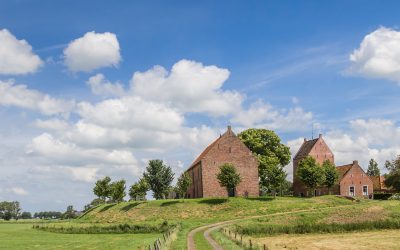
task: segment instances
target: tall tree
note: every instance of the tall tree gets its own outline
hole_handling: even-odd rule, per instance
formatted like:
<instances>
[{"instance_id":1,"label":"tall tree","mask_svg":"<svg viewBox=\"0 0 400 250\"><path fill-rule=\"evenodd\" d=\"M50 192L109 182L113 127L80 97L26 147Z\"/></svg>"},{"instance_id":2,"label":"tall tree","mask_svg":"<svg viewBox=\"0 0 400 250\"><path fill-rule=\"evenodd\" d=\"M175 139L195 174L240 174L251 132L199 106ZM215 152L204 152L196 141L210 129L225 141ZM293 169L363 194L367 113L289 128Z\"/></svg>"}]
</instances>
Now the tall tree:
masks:
<instances>
[{"instance_id":1,"label":"tall tree","mask_svg":"<svg viewBox=\"0 0 400 250\"><path fill-rule=\"evenodd\" d=\"M112 183L111 184L111 195L110 195L113 202L117 202L118 203L123 201L123 199L126 195L125 188L126 190L126 181L122 179L123 180L116 181Z\"/></svg>"},{"instance_id":2,"label":"tall tree","mask_svg":"<svg viewBox=\"0 0 400 250\"><path fill-rule=\"evenodd\" d=\"M170 166L165 165L162 160L155 159L157 160L150 160L143 175L150 187L150 190L153 191L153 195L155 199L161 199L165 198L166 194L170 188L172 182L174 178L174 174Z\"/></svg>"},{"instance_id":3,"label":"tall tree","mask_svg":"<svg viewBox=\"0 0 400 250\"><path fill-rule=\"evenodd\" d=\"M100 198L102 201L103 199L103 203L105 203L107 198L109 198L111 194L111 185L110 187L111 178L107 176L102 179L97 181L96 180L95 186L93 189L94 194Z\"/></svg>"},{"instance_id":4,"label":"tall tree","mask_svg":"<svg viewBox=\"0 0 400 250\"><path fill-rule=\"evenodd\" d=\"M335 165L328 160L325 160L322 165L323 170L324 172L325 178L323 185L327 187L328 188L328 192L329 194L329 189L335 185L338 180L339 176L339 175L335 166Z\"/></svg>"},{"instance_id":5,"label":"tall tree","mask_svg":"<svg viewBox=\"0 0 400 250\"><path fill-rule=\"evenodd\" d=\"M188 173L186 172L185 172L181 174L177 181L176 187L175 190L179 195L180 198L185 198L185 194L186 194L188 189L192 182L192 180Z\"/></svg>"},{"instance_id":6,"label":"tall tree","mask_svg":"<svg viewBox=\"0 0 400 250\"><path fill-rule=\"evenodd\" d=\"M237 185L241 182L241 178L239 174L238 174L234 165L230 164L225 164L221 166L220 167L220 171L217 175L217 178L221 187L225 187L227 189L228 195L228 196L232 196L236 195L235 193L235 189Z\"/></svg>"},{"instance_id":7,"label":"tall tree","mask_svg":"<svg viewBox=\"0 0 400 250\"><path fill-rule=\"evenodd\" d=\"M141 179L130 187L129 191L129 195L132 200L136 200L138 199L145 200L146 193L148 192L150 187L145 178L141 178Z\"/></svg>"},{"instance_id":8,"label":"tall tree","mask_svg":"<svg viewBox=\"0 0 400 250\"><path fill-rule=\"evenodd\" d=\"M400 191L400 155L390 162L388 161L386 161L385 165L389 171L389 173L385 175L385 185L392 188L398 192Z\"/></svg>"},{"instance_id":9,"label":"tall tree","mask_svg":"<svg viewBox=\"0 0 400 250\"><path fill-rule=\"evenodd\" d=\"M276 135L274 131L263 129L256 129L252 128L244 131L238 135L240 139L253 153L259 161L259 166L260 188L271 190L276 190L283 182L286 177L286 174L284 168L290 161L291 156L289 147L281 143L281 139Z\"/></svg>"},{"instance_id":10,"label":"tall tree","mask_svg":"<svg viewBox=\"0 0 400 250\"><path fill-rule=\"evenodd\" d=\"M297 175L300 181L307 187L312 191L313 190L324 183L325 179L324 171L322 171L321 167L312 156L308 156L302 160L301 161L297 170Z\"/></svg>"},{"instance_id":11,"label":"tall tree","mask_svg":"<svg viewBox=\"0 0 400 250\"><path fill-rule=\"evenodd\" d=\"M23 211L20 217L22 219L31 219L32 217L30 212L28 212L24 211L24 213Z\"/></svg>"},{"instance_id":12,"label":"tall tree","mask_svg":"<svg viewBox=\"0 0 400 250\"><path fill-rule=\"evenodd\" d=\"M380 176L380 169L378 168L378 164L374 159L370 159L367 171L367 175L370 176Z\"/></svg>"},{"instance_id":13,"label":"tall tree","mask_svg":"<svg viewBox=\"0 0 400 250\"><path fill-rule=\"evenodd\" d=\"M67 206L67 210L66 211L63 215L63 217L62 215L63 219L72 219L77 217L76 213L76 209L75 211L72 205L68 205L70 206Z\"/></svg>"}]
</instances>

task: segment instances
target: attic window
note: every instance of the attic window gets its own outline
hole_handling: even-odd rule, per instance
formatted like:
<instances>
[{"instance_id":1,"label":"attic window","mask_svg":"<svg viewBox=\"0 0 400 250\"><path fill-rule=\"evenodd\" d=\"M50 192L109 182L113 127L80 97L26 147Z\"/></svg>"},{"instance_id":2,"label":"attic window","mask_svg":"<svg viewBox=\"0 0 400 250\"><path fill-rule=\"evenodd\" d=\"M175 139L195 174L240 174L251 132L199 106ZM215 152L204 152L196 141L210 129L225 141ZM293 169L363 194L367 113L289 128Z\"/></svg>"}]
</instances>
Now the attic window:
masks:
<instances>
[{"instance_id":1,"label":"attic window","mask_svg":"<svg viewBox=\"0 0 400 250\"><path fill-rule=\"evenodd\" d=\"M229 147L229 153L231 153L231 147Z\"/></svg>"}]
</instances>

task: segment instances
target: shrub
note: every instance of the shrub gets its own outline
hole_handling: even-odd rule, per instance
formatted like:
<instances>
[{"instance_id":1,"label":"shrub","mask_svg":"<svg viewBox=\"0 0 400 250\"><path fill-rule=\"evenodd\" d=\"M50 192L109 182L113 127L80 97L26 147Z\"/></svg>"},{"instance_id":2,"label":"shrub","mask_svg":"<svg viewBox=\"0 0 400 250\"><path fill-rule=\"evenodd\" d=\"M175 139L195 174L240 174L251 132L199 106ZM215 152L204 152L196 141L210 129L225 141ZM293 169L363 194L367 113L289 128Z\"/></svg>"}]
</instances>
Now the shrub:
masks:
<instances>
[{"instance_id":1,"label":"shrub","mask_svg":"<svg viewBox=\"0 0 400 250\"><path fill-rule=\"evenodd\" d=\"M374 193L374 200L388 200L392 195L391 193Z\"/></svg>"},{"instance_id":2,"label":"shrub","mask_svg":"<svg viewBox=\"0 0 400 250\"><path fill-rule=\"evenodd\" d=\"M398 194L394 194L388 199L391 200L400 200L400 193L396 193Z\"/></svg>"}]
</instances>

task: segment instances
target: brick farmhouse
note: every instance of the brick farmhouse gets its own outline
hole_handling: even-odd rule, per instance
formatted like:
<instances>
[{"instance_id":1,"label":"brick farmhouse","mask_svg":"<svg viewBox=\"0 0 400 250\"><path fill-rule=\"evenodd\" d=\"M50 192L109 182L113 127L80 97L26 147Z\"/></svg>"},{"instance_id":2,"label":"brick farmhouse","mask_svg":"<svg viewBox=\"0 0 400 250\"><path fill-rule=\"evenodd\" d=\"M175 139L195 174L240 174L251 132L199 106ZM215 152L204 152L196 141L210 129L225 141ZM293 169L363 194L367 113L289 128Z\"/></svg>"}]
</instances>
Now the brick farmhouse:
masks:
<instances>
[{"instance_id":1,"label":"brick farmhouse","mask_svg":"<svg viewBox=\"0 0 400 250\"><path fill-rule=\"evenodd\" d=\"M296 174L300 161L308 156L312 157L320 164L327 160L334 164L334 155L325 142L320 134L318 138L310 140L305 139L299 150L293 159L293 178L294 196L308 196L329 194L333 194L347 196L368 197L373 194L374 186L372 179L367 175L358 163L358 161L353 161L353 163L341 166L337 166L336 168L339 174L339 182L329 190L325 187L320 187L310 191L301 183Z\"/></svg>"},{"instance_id":2,"label":"brick farmhouse","mask_svg":"<svg viewBox=\"0 0 400 250\"><path fill-rule=\"evenodd\" d=\"M216 197L239 196L259 196L259 182L258 169L259 163L258 161L244 143L235 135L230 126L228 126L227 131L213 142L196 158L186 172L188 173L192 180L192 183L188 190L187 195L188 198ZM235 190L231 190L228 196L228 191L223 187L221 187L217 179L217 175L219 172L219 167L226 163L233 164L236 168L241 177L241 181Z\"/></svg>"}]
</instances>

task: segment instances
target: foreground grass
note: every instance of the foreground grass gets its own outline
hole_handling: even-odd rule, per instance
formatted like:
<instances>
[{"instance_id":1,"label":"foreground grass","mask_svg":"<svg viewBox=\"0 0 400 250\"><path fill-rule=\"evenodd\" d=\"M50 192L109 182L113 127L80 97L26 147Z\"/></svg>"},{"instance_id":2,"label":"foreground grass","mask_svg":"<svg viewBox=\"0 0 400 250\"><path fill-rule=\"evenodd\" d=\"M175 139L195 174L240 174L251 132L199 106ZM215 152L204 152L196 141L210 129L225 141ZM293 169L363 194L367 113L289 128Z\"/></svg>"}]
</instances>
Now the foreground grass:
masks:
<instances>
[{"instance_id":1,"label":"foreground grass","mask_svg":"<svg viewBox=\"0 0 400 250\"><path fill-rule=\"evenodd\" d=\"M26 223L0 223L0 249L72 249L137 249L141 246L151 244L161 234L79 234L65 234L45 232L32 229L32 224Z\"/></svg>"},{"instance_id":2,"label":"foreground grass","mask_svg":"<svg viewBox=\"0 0 400 250\"><path fill-rule=\"evenodd\" d=\"M260 238L256 238L254 241L260 245L266 244L267 248L272 250L279 249L321 249L328 250L351 249L378 249L382 250L389 249L399 249L400 234L400 230L383 230L381 231L362 232L350 233L326 234L290 235L278 236Z\"/></svg>"},{"instance_id":3,"label":"foreground grass","mask_svg":"<svg viewBox=\"0 0 400 250\"><path fill-rule=\"evenodd\" d=\"M308 209L316 209L320 208L354 204L351 201L331 196L322 196L324 197L311 198L277 197L275 200L270 197L251 198L247 199L241 198L212 198L180 200L162 200L143 202L125 202L118 204L109 204L100 206L94 209L78 220L78 222L103 223L161 223L165 220L172 224L177 223L181 223L182 227L178 235L177 240L173 242L172 249L186 249L186 238L189 231L197 227L207 224L252 216L266 215L275 213ZM196 239L201 241L202 234Z\"/></svg>"}]
</instances>

